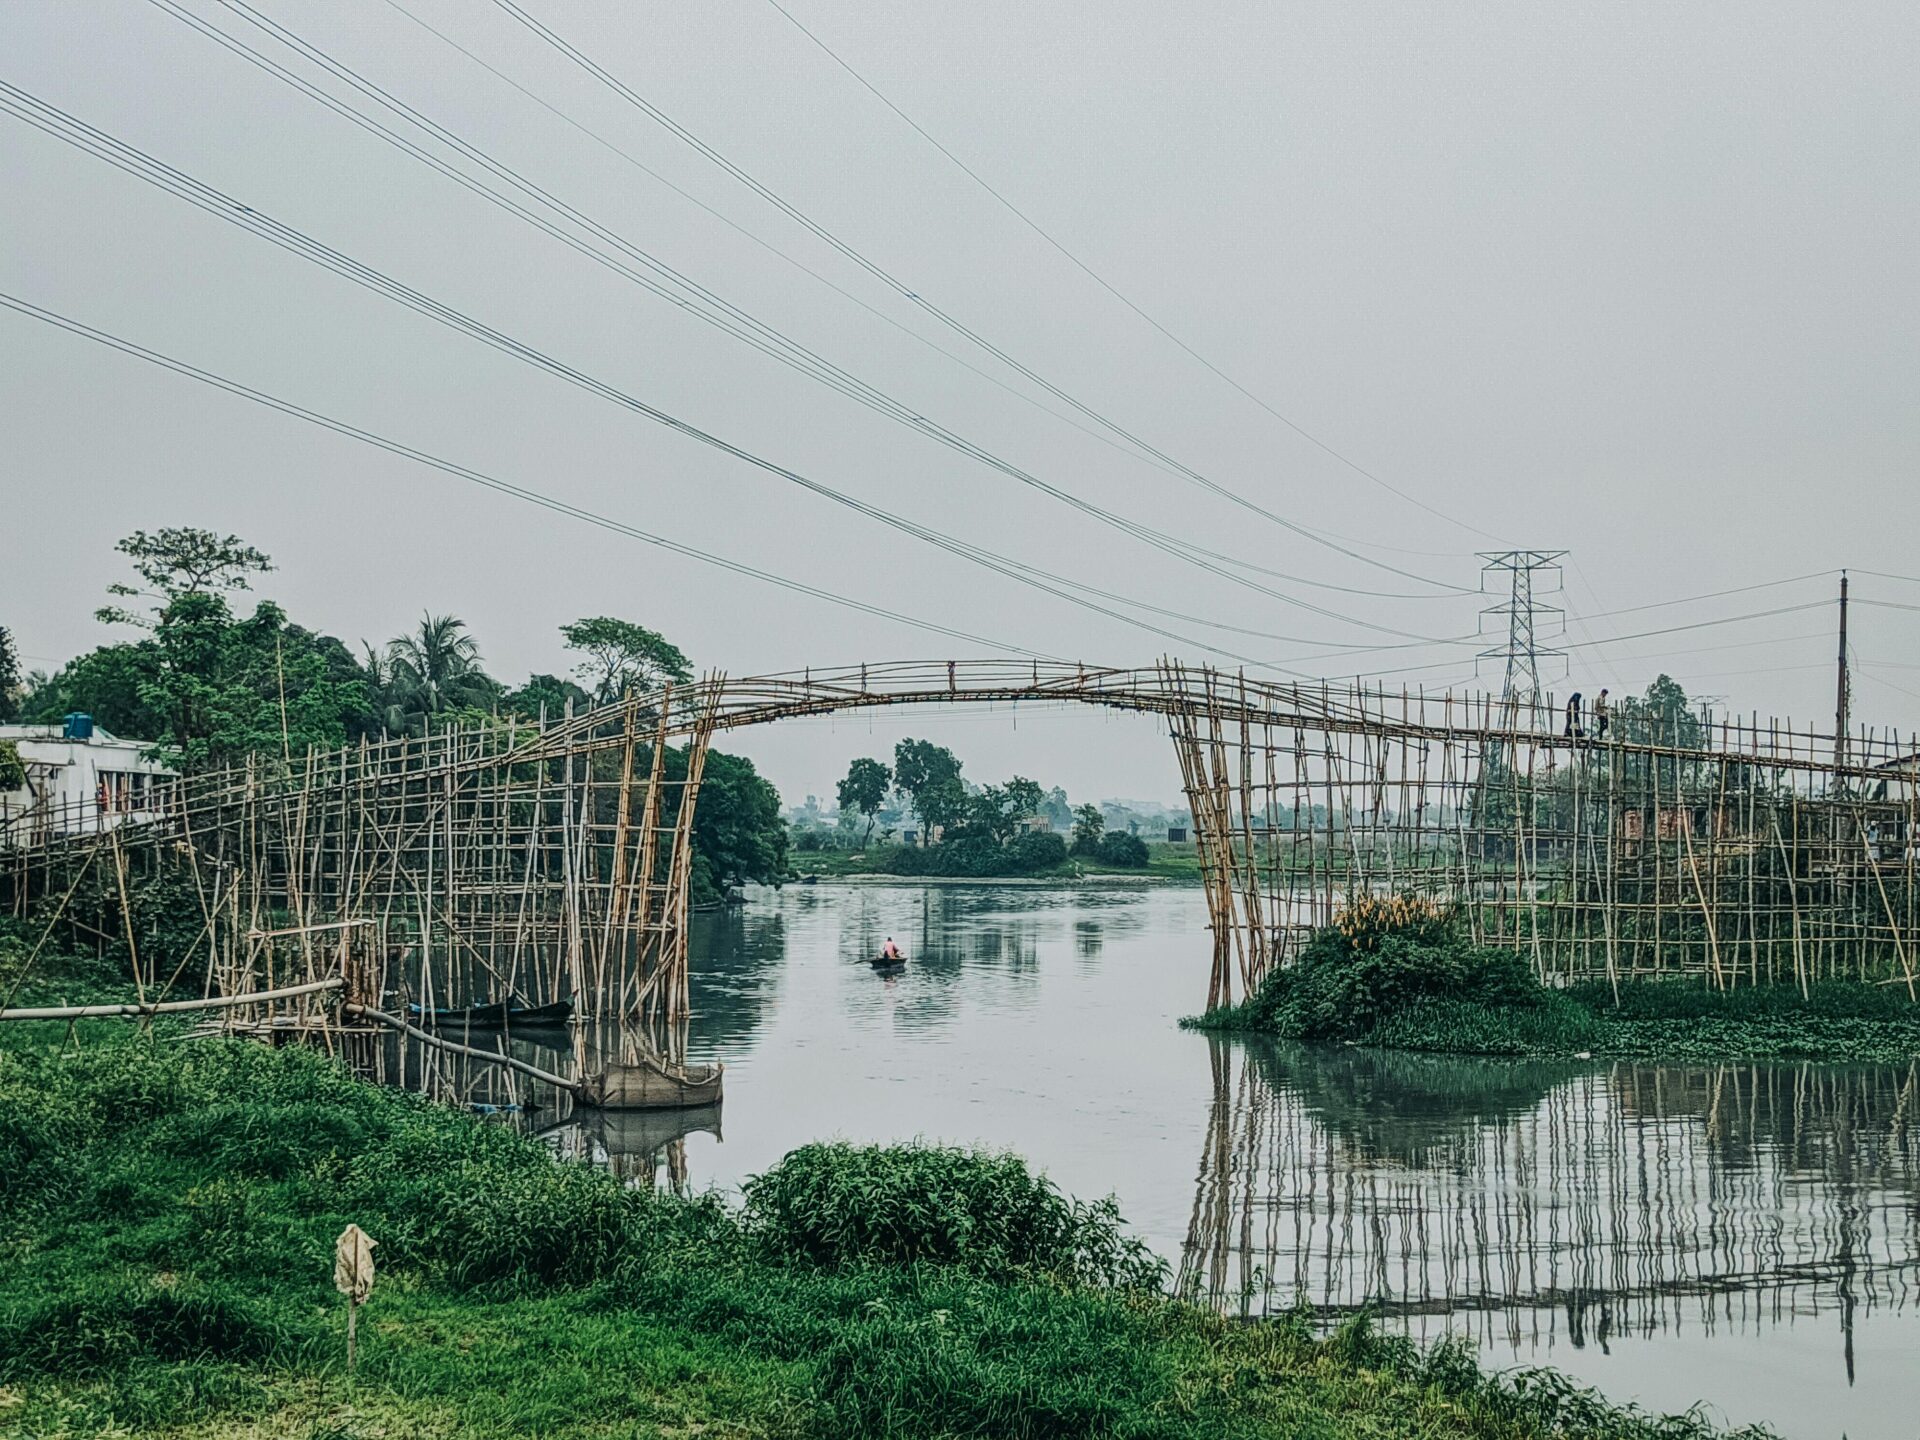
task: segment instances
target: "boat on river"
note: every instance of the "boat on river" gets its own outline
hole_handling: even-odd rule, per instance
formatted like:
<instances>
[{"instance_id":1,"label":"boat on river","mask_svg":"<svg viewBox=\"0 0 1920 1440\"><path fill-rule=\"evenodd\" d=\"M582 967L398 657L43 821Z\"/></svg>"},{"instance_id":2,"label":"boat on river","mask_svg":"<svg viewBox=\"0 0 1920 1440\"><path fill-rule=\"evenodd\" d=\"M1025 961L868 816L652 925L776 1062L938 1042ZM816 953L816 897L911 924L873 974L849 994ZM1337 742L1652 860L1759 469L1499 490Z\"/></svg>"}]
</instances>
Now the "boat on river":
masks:
<instances>
[{"instance_id":1,"label":"boat on river","mask_svg":"<svg viewBox=\"0 0 1920 1440\"><path fill-rule=\"evenodd\" d=\"M635 1061L612 1064L582 1081L577 1091L580 1102L586 1106L611 1110L644 1110L689 1109L718 1104L722 1097L723 1064L683 1065L643 1053Z\"/></svg>"},{"instance_id":2,"label":"boat on river","mask_svg":"<svg viewBox=\"0 0 1920 1440\"><path fill-rule=\"evenodd\" d=\"M412 1004L408 1006L409 1015L419 1024L427 1028L489 1030L560 1027L572 1018L573 1007L570 1001L561 1000L542 1005L532 1006L510 1001L455 1008L425 1008Z\"/></svg>"}]
</instances>

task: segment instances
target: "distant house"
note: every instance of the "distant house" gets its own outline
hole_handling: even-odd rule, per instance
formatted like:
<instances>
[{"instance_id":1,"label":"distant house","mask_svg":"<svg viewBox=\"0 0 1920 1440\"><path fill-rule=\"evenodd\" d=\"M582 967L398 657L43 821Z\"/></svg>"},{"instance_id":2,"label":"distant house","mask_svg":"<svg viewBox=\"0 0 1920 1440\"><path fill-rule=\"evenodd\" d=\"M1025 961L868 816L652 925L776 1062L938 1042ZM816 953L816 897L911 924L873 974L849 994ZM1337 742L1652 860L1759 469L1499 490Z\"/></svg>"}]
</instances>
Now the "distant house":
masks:
<instances>
[{"instance_id":1,"label":"distant house","mask_svg":"<svg viewBox=\"0 0 1920 1440\"><path fill-rule=\"evenodd\" d=\"M1170 825L1166 830L1166 840L1171 843L1185 843L1188 838L1188 828L1184 826Z\"/></svg>"},{"instance_id":2,"label":"distant house","mask_svg":"<svg viewBox=\"0 0 1920 1440\"><path fill-rule=\"evenodd\" d=\"M24 786L0 793L0 845L71 835L101 833L125 823L155 820L164 812L175 771L164 762L150 757L151 743L118 738L92 723L90 715L72 714L59 725L0 725L0 742L10 742L17 751L27 777Z\"/></svg>"}]
</instances>

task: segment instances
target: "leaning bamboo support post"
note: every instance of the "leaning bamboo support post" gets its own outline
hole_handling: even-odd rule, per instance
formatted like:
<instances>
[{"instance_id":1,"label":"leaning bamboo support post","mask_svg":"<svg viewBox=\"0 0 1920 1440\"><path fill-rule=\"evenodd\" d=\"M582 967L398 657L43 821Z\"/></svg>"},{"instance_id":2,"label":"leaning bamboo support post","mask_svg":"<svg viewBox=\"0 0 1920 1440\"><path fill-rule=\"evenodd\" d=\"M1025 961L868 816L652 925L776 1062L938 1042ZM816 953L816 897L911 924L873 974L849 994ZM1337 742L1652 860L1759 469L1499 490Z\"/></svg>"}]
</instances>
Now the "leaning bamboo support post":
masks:
<instances>
[{"instance_id":1,"label":"leaning bamboo support post","mask_svg":"<svg viewBox=\"0 0 1920 1440\"><path fill-rule=\"evenodd\" d=\"M596 989L602 993L607 990L609 953L614 949L616 933L622 933L626 887L628 837L635 754L635 723L637 703L630 691L623 707L623 742L621 778L618 793L609 894L605 914Z\"/></svg>"},{"instance_id":2,"label":"leaning bamboo support post","mask_svg":"<svg viewBox=\"0 0 1920 1440\"><path fill-rule=\"evenodd\" d=\"M1714 908L1709 902L1702 883L1691 837L1691 808L1681 808L1678 814L1683 850L1703 919L1708 945L1708 956L1715 988L1725 988L1726 984L1719 948Z\"/></svg>"},{"instance_id":3,"label":"leaning bamboo support post","mask_svg":"<svg viewBox=\"0 0 1920 1440\"><path fill-rule=\"evenodd\" d=\"M107 1017L149 1017L160 1014L184 1013L271 1003L341 988L346 984L343 976L334 976L322 980L270 990L184 1000L45 1007L25 1007L0 1010L0 1021L31 1021Z\"/></svg>"},{"instance_id":4,"label":"leaning bamboo support post","mask_svg":"<svg viewBox=\"0 0 1920 1440\"><path fill-rule=\"evenodd\" d=\"M1898 960L1903 972L1910 1000L1917 999L1914 967L1901 932L1901 927L1888 894L1874 848L1856 806L1855 815L1856 823L1868 864L1888 919L1892 939Z\"/></svg>"},{"instance_id":5,"label":"leaning bamboo support post","mask_svg":"<svg viewBox=\"0 0 1920 1440\"><path fill-rule=\"evenodd\" d=\"M116 885L121 911L123 930L128 948L132 974L137 994L144 1002L146 986L141 970L134 924L126 881L126 869L120 829L116 826L110 833Z\"/></svg>"},{"instance_id":6,"label":"leaning bamboo support post","mask_svg":"<svg viewBox=\"0 0 1920 1440\"><path fill-rule=\"evenodd\" d=\"M1252 736L1248 713L1245 675L1243 670L1238 676L1239 740L1238 809L1244 856L1240 879L1246 912L1247 946L1242 959L1242 994L1250 995L1264 976L1266 961L1266 940L1252 826L1253 791L1252 770Z\"/></svg>"},{"instance_id":7,"label":"leaning bamboo support post","mask_svg":"<svg viewBox=\"0 0 1920 1440\"><path fill-rule=\"evenodd\" d=\"M553 1073L512 1056L451 1041L393 1015L365 1005L348 1005L343 1007L343 1013L352 1018L370 1020L401 1032L424 1044L452 1054L463 1055L497 1065L541 1081L576 1096L580 1093L581 1083Z\"/></svg>"},{"instance_id":8,"label":"leaning bamboo support post","mask_svg":"<svg viewBox=\"0 0 1920 1440\"><path fill-rule=\"evenodd\" d=\"M621 1010L637 1009L652 972L661 964L657 932L654 928L654 880L658 857L658 838L665 780L666 755L674 693L671 683L663 687L641 824L640 853L637 874L638 893L633 912L637 938L632 976L633 994L630 1004L623 982Z\"/></svg>"}]
</instances>

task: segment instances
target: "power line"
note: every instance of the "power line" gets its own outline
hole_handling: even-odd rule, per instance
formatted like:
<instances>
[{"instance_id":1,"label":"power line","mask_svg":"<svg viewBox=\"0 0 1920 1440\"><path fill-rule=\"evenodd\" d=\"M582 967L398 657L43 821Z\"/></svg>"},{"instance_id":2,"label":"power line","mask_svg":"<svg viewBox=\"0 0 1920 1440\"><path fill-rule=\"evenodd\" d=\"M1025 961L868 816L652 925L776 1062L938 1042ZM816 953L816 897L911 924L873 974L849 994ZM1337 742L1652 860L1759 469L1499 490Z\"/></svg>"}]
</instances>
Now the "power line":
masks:
<instances>
[{"instance_id":1,"label":"power line","mask_svg":"<svg viewBox=\"0 0 1920 1440\"><path fill-rule=\"evenodd\" d=\"M994 552L878 507L733 444L449 307L204 184L0 80L0 107L47 133L370 290L561 379L817 495L1001 575L1127 625L1255 666L1306 678L1283 664L1243 654L1124 614L1060 588L1062 581ZM23 108L22 100L60 119L57 127Z\"/></svg>"},{"instance_id":2,"label":"power line","mask_svg":"<svg viewBox=\"0 0 1920 1440\"><path fill-rule=\"evenodd\" d=\"M1920 584L1920 577L1901 575L1856 567L1852 567L1854 573L1899 581L1905 583Z\"/></svg>"},{"instance_id":3,"label":"power line","mask_svg":"<svg viewBox=\"0 0 1920 1440\"><path fill-rule=\"evenodd\" d=\"M1275 600L1375 632L1407 637L1413 632L1369 622L1304 600L1219 567L1224 565L1336 591L1386 598L1424 598L1306 579L1215 551L1121 515L1040 478L951 431L727 301L459 137L240 0L226 0L257 27L523 193L693 295L692 302L616 260L443 161L170 0L150 2L208 38L476 194L712 326L860 404L1177 559Z\"/></svg>"},{"instance_id":4,"label":"power line","mask_svg":"<svg viewBox=\"0 0 1920 1440\"><path fill-rule=\"evenodd\" d=\"M557 51L718 167L894 292L1084 416L1162 462L1193 483L1280 526L1357 561L1435 587L1465 593L1465 589L1366 556L1270 510L1179 461L1058 386L924 296L765 185L650 102L511 0L495 0L496 5Z\"/></svg>"},{"instance_id":5,"label":"power line","mask_svg":"<svg viewBox=\"0 0 1920 1440\"><path fill-rule=\"evenodd\" d=\"M395 0L384 0L390 8L552 116L762 250L904 336L1014 398L1120 454L1171 473L1178 473L1117 440L1114 436L1090 426L965 358L879 308L710 204L491 63L449 34ZM1426 550L1380 544L1319 527L1309 527L1326 536L1379 551L1439 558L1456 558L1457 552ZM1354 591L1389 598L1425 598L1392 592ZM1345 589L1302 577L1288 577L1308 586ZM1255 567L1268 574L1282 573Z\"/></svg>"},{"instance_id":6,"label":"power line","mask_svg":"<svg viewBox=\"0 0 1920 1440\"><path fill-rule=\"evenodd\" d=\"M1784 578L1637 605L1593 612L1585 617L1591 620L1698 602L1831 577L1839 573L1837 569L1828 569Z\"/></svg>"},{"instance_id":7,"label":"power line","mask_svg":"<svg viewBox=\"0 0 1920 1440\"><path fill-rule=\"evenodd\" d=\"M262 406L486 488L618 534L803 595L952 638L1043 659L1056 659L1046 653L984 637L852 598L684 544L576 506L557 497L495 477L308 408L37 305L18 296L0 290L0 305L83 338Z\"/></svg>"},{"instance_id":8,"label":"power line","mask_svg":"<svg viewBox=\"0 0 1920 1440\"><path fill-rule=\"evenodd\" d=\"M1829 601L1815 601L1726 617L1628 634L1603 637L1585 646L1574 645L1574 649L1595 648L1640 639L1686 632L1781 615L1799 613L1827 608Z\"/></svg>"},{"instance_id":9,"label":"power line","mask_svg":"<svg viewBox=\"0 0 1920 1440\"><path fill-rule=\"evenodd\" d=\"M892 101L777 0L767 2L878 101L950 161L1011 214L1090 279L1148 325L1223 382L1305 440L1341 464L1404 501L1473 534L1501 544L1500 538L1402 491L1314 435L1201 354L1096 271Z\"/></svg>"}]
</instances>

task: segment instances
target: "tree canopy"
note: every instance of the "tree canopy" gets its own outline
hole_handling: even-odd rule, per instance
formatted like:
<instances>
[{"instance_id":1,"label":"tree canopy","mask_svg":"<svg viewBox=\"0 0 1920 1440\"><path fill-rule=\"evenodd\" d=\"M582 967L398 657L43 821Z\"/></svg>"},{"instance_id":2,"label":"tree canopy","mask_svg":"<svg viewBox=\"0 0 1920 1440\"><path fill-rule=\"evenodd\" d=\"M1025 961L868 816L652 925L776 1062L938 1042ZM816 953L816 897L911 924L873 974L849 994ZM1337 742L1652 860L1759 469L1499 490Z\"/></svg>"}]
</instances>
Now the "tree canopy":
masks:
<instances>
[{"instance_id":1,"label":"tree canopy","mask_svg":"<svg viewBox=\"0 0 1920 1440\"><path fill-rule=\"evenodd\" d=\"M0 626L0 724L12 721L18 713L21 697L22 678L19 670L18 657L11 632L6 626Z\"/></svg>"},{"instance_id":2,"label":"tree canopy","mask_svg":"<svg viewBox=\"0 0 1920 1440\"><path fill-rule=\"evenodd\" d=\"M896 743L893 771L895 789L907 798L924 831L951 823L959 818L966 805L966 790L960 778L962 766L951 750L933 743L908 737Z\"/></svg>"},{"instance_id":3,"label":"tree canopy","mask_svg":"<svg viewBox=\"0 0 1920 1440\"><path fill-rule=\"evenodd\" d=\"M426 715L437 716L452 710L490 708L501 688L484 672L477 640L469 633L464 621L450 615L435 616L424 612L419 627L390 641L386 653L386 691L390 704L396 705L403 716Z\"/></svg>"},{"instance_id":4,"label":"tree canopy","mask_svg":"<svg viewBox=\"0 0 1920 1440\"><path fill-rule=\"evenodd\" d=\"M145 588L115 584L114 596L144 596L154 603L144 615L109 608L102 617L139 625L139 638L106 644L73 659L23 692L11 664L11 636L0 628L0 721L16 699L26 720L45 724L84 710L115 734L153 743L189 772L255 756L276 762L367 735L416 732L474 712L557 719L570 703L583 710L592 697L571 679L538 673L510 692L485 672L477 638L457 616L424 612L417 627L381 646L363 643L358 654L337 638L295 625L275 602L262 599L246 617L234 614L229 596L274 567L265 554L233 536L203 530L171 528L133 534L119 544ZM743 759L710 750L695 826L696 883L708 893L727 880L778 881L785 872L787 837L776 790ZM664 637L630 623L601 616L562 628L570 647L585 651L602 699L616 698L629 684L651 686L661 677L691 678L687 657ZM684 775L684 751L673 751L669 773Z\"/></svg>"},{"instance_id":5,"label":"tree canopy","mask_svg":"<svg viewBox=\"0 0 1920 1440\"><path fill-rule=\"evenodd\" d=\"M692 678L692 668L684 653L659 633L638 624L613 617L587 617L561 627L560 632L567 647L584 655L574 672L592 684L594 700L602 704L618 700L629 691L651 691L668 682L685 683Z\"/></svg>"},{"instance_id":6,"label":"tree canopy","mask_svg":"<svg viewBox=\"0 0 1920 1440\"><path fill-rule=\"evenodd\" d=\"M109 593L119 597L152 599L156 616L173 601L186 596L223 593L250 588L250 576L274 570L270 557L234 536L191 527L167 527L151 534L138 530L116 543L116 549L130 558L136 574L151 588L145 591L121 582L109 586ZM101 621L146 626L154 622L122 607L107 606L95 613Z\"/></svg>"},{"instance_id":7,"label":"tree canopy","mask_svg":"<svg viewBox=\"0 0 1920 1440\"><path fill-rule=\"evenodd\" d=\"M1074 808L1071 841L1072 852L1076 854L1096 854L1105 831L1104 815L1099 806L1092 803L1086 803Z\"/></svg>"},{"instance_id":8,"label":"tree canopy","mask_svg":"<svg viewBox=\"0 0 1920 1440\"><path fill-rule=\"evenodd\" d=\"M837 799L843 812L857 812L866 818L866 841L870 842L874 825L874 817L885 802L893 778L886 764L876 759L861 756L850 763L847 776L837 783Z\"/></svg>"}]
</instances>

